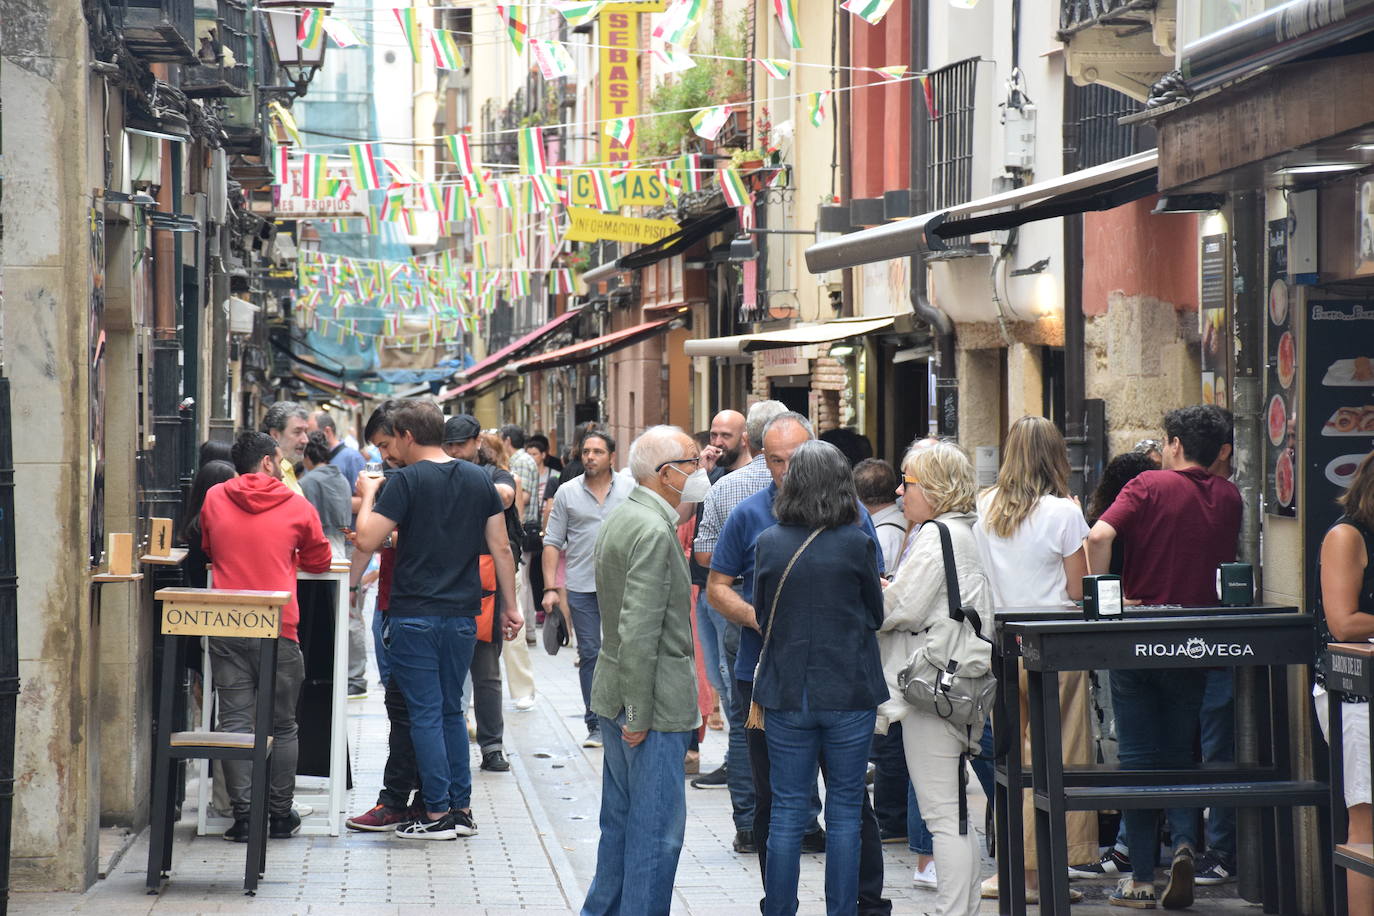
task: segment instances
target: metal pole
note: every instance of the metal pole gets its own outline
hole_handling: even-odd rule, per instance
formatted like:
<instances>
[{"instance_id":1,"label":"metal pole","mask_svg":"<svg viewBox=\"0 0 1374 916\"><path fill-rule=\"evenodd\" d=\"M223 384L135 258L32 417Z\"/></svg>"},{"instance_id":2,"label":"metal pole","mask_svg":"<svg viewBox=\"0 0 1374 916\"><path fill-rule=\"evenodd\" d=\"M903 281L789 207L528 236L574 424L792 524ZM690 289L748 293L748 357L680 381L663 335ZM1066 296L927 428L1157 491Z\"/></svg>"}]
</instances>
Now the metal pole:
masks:
<instances>
[{"instance_id":1,"label":"metal pole","mask_svg":"<svg viewBox=\"0 0 1374 916\"><path fill-rule=\"evenodd\" d=\"M1264 200L1261 192L1233 193L1230 226L1233 256L1235 367L1231 405L1234 417L1234 479L1241 492L1244 511L1238 549L1239 560L1253 564L1257 597L1262 591L1262 570L1260 564L1260 488L1264 477L1262 412L1264 356L1263 351L1264 281ZM1257 693L1262 688L1255 668L1235 668L1236 761L1242 765L1258 765L1262 752L1255 720L1258 714ZM1262 893L1260 810L1251 808L1237 809L1237 859L1240 896L1258 902ZM1289 747L1273 748L1275 756L1289 754ZM1276 710L1276 715L1287 715L1287 710Z\"/></svg>"},{"instance_id":2,"label":"metal pole","mask_svg":"<svg viewBox=\"0 0 1374 916\"><path fill-rule=\"evenodd\" d=\"M1086 503L1089 495L1087 441L1085 410L1086 376L1085 361L1085 318L1083 308L1083 215L1066 216L1063 221L1064 301L1065 437L1069 452L1070 490ZM1063 173L1068 174L1081 168L1079 92L1066 79L1064 93L1063 144Z\"/></svg>"},{"instance_id":3,"label":"metal pole","mask_svg":"<svg viewBox=\"0 0 1374 916\"><path fill-rule=\"evenodd\" d=\"M17 698L19 691L19 665L17 639L17 585L14 507L14 487L9 380L0 375L0 895L0 916L7 911L11 850Z\"/></svg>"}]
</instances>

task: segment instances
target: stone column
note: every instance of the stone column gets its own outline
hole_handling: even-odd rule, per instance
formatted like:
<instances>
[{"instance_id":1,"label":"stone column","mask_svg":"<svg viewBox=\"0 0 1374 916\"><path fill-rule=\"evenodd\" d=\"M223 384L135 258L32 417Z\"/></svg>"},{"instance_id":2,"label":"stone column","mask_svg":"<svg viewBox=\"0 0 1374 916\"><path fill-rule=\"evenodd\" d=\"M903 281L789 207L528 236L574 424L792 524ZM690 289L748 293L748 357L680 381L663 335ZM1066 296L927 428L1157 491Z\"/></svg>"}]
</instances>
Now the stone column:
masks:
<instances>
[{"instance_id":1,"label":"stone column","mask_svg":"<svg viewBox=\"0 0 1374 916\"><path fill-rule=\"evenodd\" d=\"M4 199L5 371L13 385L21 695L18 707L12 873L13 888L81 890L94 880L97 856L99 773L93 698L99 623L90 613L88 557L89 451L87 322L91 284L89 214L93 190L102 185L98 126L88 125L88 117L99 117L101 85L89 75L87 30L79 0L0 0L4 78L0 98L10 115L3 122L6 183Z\"/></svg>"}]
</instances>

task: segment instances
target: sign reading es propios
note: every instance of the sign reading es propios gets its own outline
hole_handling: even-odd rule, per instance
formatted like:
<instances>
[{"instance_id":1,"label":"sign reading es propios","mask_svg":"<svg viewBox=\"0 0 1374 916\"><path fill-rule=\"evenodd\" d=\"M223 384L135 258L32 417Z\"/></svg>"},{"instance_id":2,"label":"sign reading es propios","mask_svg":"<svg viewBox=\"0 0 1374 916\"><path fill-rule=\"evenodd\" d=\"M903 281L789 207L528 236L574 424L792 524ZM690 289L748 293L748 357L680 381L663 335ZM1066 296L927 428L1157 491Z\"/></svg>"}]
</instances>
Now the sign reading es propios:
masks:
<instances>
[{"instance_id":1,"label":"sign reading es propios","mask_svg":"<svg viewBox=\"0 0 1374 916\"><path fill-rule=\"evenodd\" d=\"M618 183L612 188L615 199L611 202L613 207L628 206L658 206L667 203L667 190L656 171L648 169L635 169L624 172L623 187ZM571 205L578 206L596 206L594 175L591 170L578 170L571 173L569 187Z\"/></svg>"}]
</instances>

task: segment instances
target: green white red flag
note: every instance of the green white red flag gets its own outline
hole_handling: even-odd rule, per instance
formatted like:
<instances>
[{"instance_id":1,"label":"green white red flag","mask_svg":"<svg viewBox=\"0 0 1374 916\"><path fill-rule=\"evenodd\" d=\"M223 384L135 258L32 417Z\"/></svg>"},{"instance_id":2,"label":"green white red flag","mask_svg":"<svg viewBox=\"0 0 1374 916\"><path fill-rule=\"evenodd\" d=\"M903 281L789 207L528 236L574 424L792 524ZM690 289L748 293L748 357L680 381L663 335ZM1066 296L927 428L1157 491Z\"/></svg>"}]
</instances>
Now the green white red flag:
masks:
<instances>
[{"instance_id":1,"label":"green white red flag","mask_svg":"<svg viewBox=\"0 0 1374 916\"><path fill-rule=\"evenodd\" d=\"M731 108L727 105L706 108L698 111L689 119L694 133L706 140L714 140L730 116Z\"/></svg>"},{"instance_id":2,"label":"green white red flag","mask_svg":"<svg viewBox=\"0 0 1374 916\"><path fill-rule=\"evenodd\" d=\"M301 10L298 26L297 42L299 46L308 50L319 50L323 45L325 34L325 25L326 13L324 9L318 8L306 8Z\"/></svg>"},{"instance_id":3,"label":"green white red flag","mask_svg":"<svg viewBox=\"0 0 1374 916\"><path fill-rule=\"evenodd\" d=\"M823 126L826 115L826 105L831 94L831 90L807 93L807 99L809 118L812 125L818 127Z\"/></svg>"},{"instance_id":4,"label":"green white red flag","mask_svg":"<svg viewBox=\"0 0 1374 916\"><path fill-rule=\"evenodd\" d=\"M749 193L744 181L735 168L728 167L717 170L718 181L727 205L733 208L746 207L749 202Z\"/></svg>"},{"instance_id":5,"label":"green white red flag","mask_svg":"<svg viewBox=\"0 0 1374 916\"><path fill-rule=\"evenodd\" d=\"M767 75L774 79L786 79L790 74L793 65L792 62L784 59L758 59L757 62Z\"/></svg>"},{"instance_id":6,"label":"green white red flag","mask_svg":"<svg viewBox=\"0 0 1374 916\"><path fill-rule=\"evenodd\" d=\"M772 0L773 8L778 22L789 45L794 49L803 48L797 12L797 0Z\"/></svg>"},{"instance_id":7,"label":"green white red flag","mask_svg":"<svg viewBox=\"0 0 1374 916\"><path fill-rule=\"evenodd\" d=\"M441 69L457 70L464 68L464 62L458 44L456 34L451 31L438 29L430 31L430 43L436 66Z\"/></svg>"},{"instance_id":8,"label":"green white red flag","mask_svg":"<svg viewBox=\"0 0 1374 916\"><path fill-rule=\"evenodd\" d=\"M416 63L421 62L421 52L423 28L418 17L418 11L414 8L398 8L394 11L413 58Z\"/></svg>"},{"instance_id":9,"label":"green white red flag","mask_svg":"<svg viewBox=\"0 0 1374 916\"><path fill-rule=\"evenodd\" d=\"M350 145L350 158L356 186L363 190L374 190L383 187L381 171L378 164L377 149L378 143L359 143Z\"/></svg>"},{"instance_id":10,"label":"green white red flag","mask_svg":"<svg viewBox=\"0 0 1374 916\"><path fill-rule=\"evenodd\" d=\"M623 147L628 148L633 141L635 127L633 118L614 118L605 123L604 133L613 140Z\"/></svg>"},{"instance_id":11,"label":"green white red flag","mask_svg":"<svg viewBox=\"0 0 1374 916\"><path fill-rule=\"evenodd\" d=\"M908 68L902 65L891 66L878 68L874 68L874 72L885 80L894 81L902 79L906 74Z\"/></svg>"},{"instance_id":12,"label":"green white red flag","mask_svg":"<svg viewBox=\"0 0 1374 916\"><path fill-rule=\"evenodd\" d=\"M552 6L563 15L568 24L574 26L579 26L595 18L606 4L607 0L597 0L593 3L586 0L551 0Z\"/></svg>"},{"instance_id":13,"label":"green white red flag","mask_svg":"<svg viewBox=\"0 0 1374 916\"><path fill-rule=\"evenodd\" d=\"M664 74L680 72L696 67L696 63L690 55L670 45L666 45L652 49L652 56L659 66L655 69Z\"/></svg>"},{"instance_id":14,"label":"green white red flag","mask_svg":"<svg viewBox=\"0 0 1374 916\"><path fill-rule=\"evenodd\" d=\"M346 20L333 16L326 16L323 21L324 32L341 48L347 48L365 44Z\"/></svg>"},{"instance_id":15,"label":"green white red flag","mask_svg":"<svg viewBox=\"0 0 1374 916\"><path fill-rule=\"evenodd\" d=\"M555 40L547 40L530 37L529 42L536 64L545 80L551 80L572 75L575 69L573 59L562 43Z\"/></svg>"},{"instance_id":16,"label":"green white red flag","mask_svg":"<svg viewBox=\"0 0 1374 916\"><path fill-rule=\"evenodd\" d=\"M689 44L697 31L701 17L706 5L706 0L677 0L661 14L651 36L668 44L679 45Z\"/></svg>"},{"instance_id":17,"label":"green white red flag","mask_svg":"<svg viewBox=\"0 0 1374 916\"><path fill-rule=\"evenodd\" d=\"M535 127L520 128L518 136L518 149L520 170L522 174L544 174L548 172L541 127Z\"/></svg>"},{"instance_id":18,"label":"green white red flag","mask_svg":"<svg viewBox=\"0 0 1374 916\"><path fill-rule=\"evenodd\" d=\"M843 0L840 7L853 14L871 25L878 25L893 4L894 0Z\"/></svg>"}]
</instances>

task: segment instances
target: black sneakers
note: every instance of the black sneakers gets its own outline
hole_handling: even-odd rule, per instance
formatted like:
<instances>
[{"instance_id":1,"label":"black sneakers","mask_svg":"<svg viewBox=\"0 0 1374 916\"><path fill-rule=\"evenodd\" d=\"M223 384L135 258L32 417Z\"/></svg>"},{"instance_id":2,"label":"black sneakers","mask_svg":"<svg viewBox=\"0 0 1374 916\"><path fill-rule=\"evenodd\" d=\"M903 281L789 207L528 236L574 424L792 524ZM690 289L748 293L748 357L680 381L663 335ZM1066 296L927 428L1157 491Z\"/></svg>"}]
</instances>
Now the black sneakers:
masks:
<instances>
[{"instance_id":1,"label":"black sneakers","mask_svg":"<svg viewBox=\"0 0 1374 916\"><path fill-rule=\"evenodd\" d=\"M593 726L589 728L587 736L582 743L582 746L586 748L598 748L603 747L603 740L600 728Z\"/></svg>"},{"instance_id":2,"label":"black sneakers","mask_svg":"<svg viewBox=\"0 0 1374 916\"><path fill-rule=\"evenodd\" d=\"M1131 875L1131 864L1128 856L1113 846L1103 853L1098 862L1082 865L1071 865L1068 870L1069 878L1074 879L1091 879L1115 876Z\"/></svg>"},{"instance_id":3,"label":"black sneakers","mask_svg":"<svg viewBox=\"0 0 1374 916\"><path fill-rule=\"evenodd\" d=\"M1225 860L1209 851L1204 853L1198 857L1195 863L1195 881L1196 885L1211 886L1218 885L1235 881L1237 876L1234 864Z\"/></svg>"},{"instance_id":4,"label":"black sneakers","mask_svg":"<svg viewBox=\"0 0 1374 916\"><path fill-rule=\"evenodd\" d=\"M430 840L456 840L459 836L466 837L476 835L478 830L472 815L468 812L460 811L451 811L437 820L431 821L426 813L422 813L419 818L396 827L396 837L403 839Z\"/></svg>"},{"instance_id":5,"label":"black sneakers","mask_svg":"<svg viewBox=\"0 0 1374 916\"><path fill-rule=\"evenodd\" d=\"M826 832L822 827L803 836L801 843L801 851L804 853L824 853L826 850Z\"/></svg>"},{"instance_id":6,"label":"black sneakers","mask_svg":"<svg viewBox=\"0 0 1374 916\"><path fill-rule=\"evenodd\" d=\"M453 814L449 813L436 820L429 820L427 814L422 814L419 818L402 824L397 827L395 832L397 837L401 839L426 840L456 840L458 835Z\"/></svg>"},{"instance_id":7,"label":"black sneakers","mask_svg":"<svg viewBox=\"0 0 1374 916\"><path fill-rule=\"evenodd\" d=\"M758 851L755 842L753 830L738 830L733 841L733 848L736 853L743 854L754 854Z\"/></svg>"},{"instance_id":8,"label":"black sneakers","mask_svg":"<svg viewBox=\"0 0 1374 916\"><path fill-rule=\"evenodd\" d=\"M249 838L249 821L246 817L242 819L236 819L223 835L225 841L241 843L247 843Z\"/></svg>"},{"instance_id":9,"label":"black sneakers","mask_svg":"<svg viewBox=\"0 0 1374 916\"><path fill-rule=\"evenodd\" d=\"M723 765L708 773L700 775L690 780L690 785L697 789L714 789L727 787L727 768Z\"/></svg>"},{"instance_id":10,"label":"black sneakers","mask_svg":"<svg viewBox=\"0 0 1374 916\"><path fill-rule=\"evenodd\" d=\"M509 772L512 767L500 748L489 751L483 752L480 767L481 770L494 772Z\"/></svg>"},{"instance_id":11,"label":"black sneakers","mask_svg":"<svg viewBox=\"0 0 1374 916\"><path fill-rule=\"evenodd\" d=\"M301 828L301 819L293 810L286 815L280 816L273 815L269 817L268 837L274 839L283 839L295 836Z\"/></svg>"},{"instance_id":12,"label":"black sneakers","mask_svg":"<svg viewBox=\"0 0 1374 916\"><path fill-rule=\"evenodd\" d=\"M1175 851L1166 888L1160 899L1160 905L1165 909L1183 909L1191 906L1194 900L1194 876L1195 870L1194 851L1184 844Z\"/></svg>"}]
</instances>

